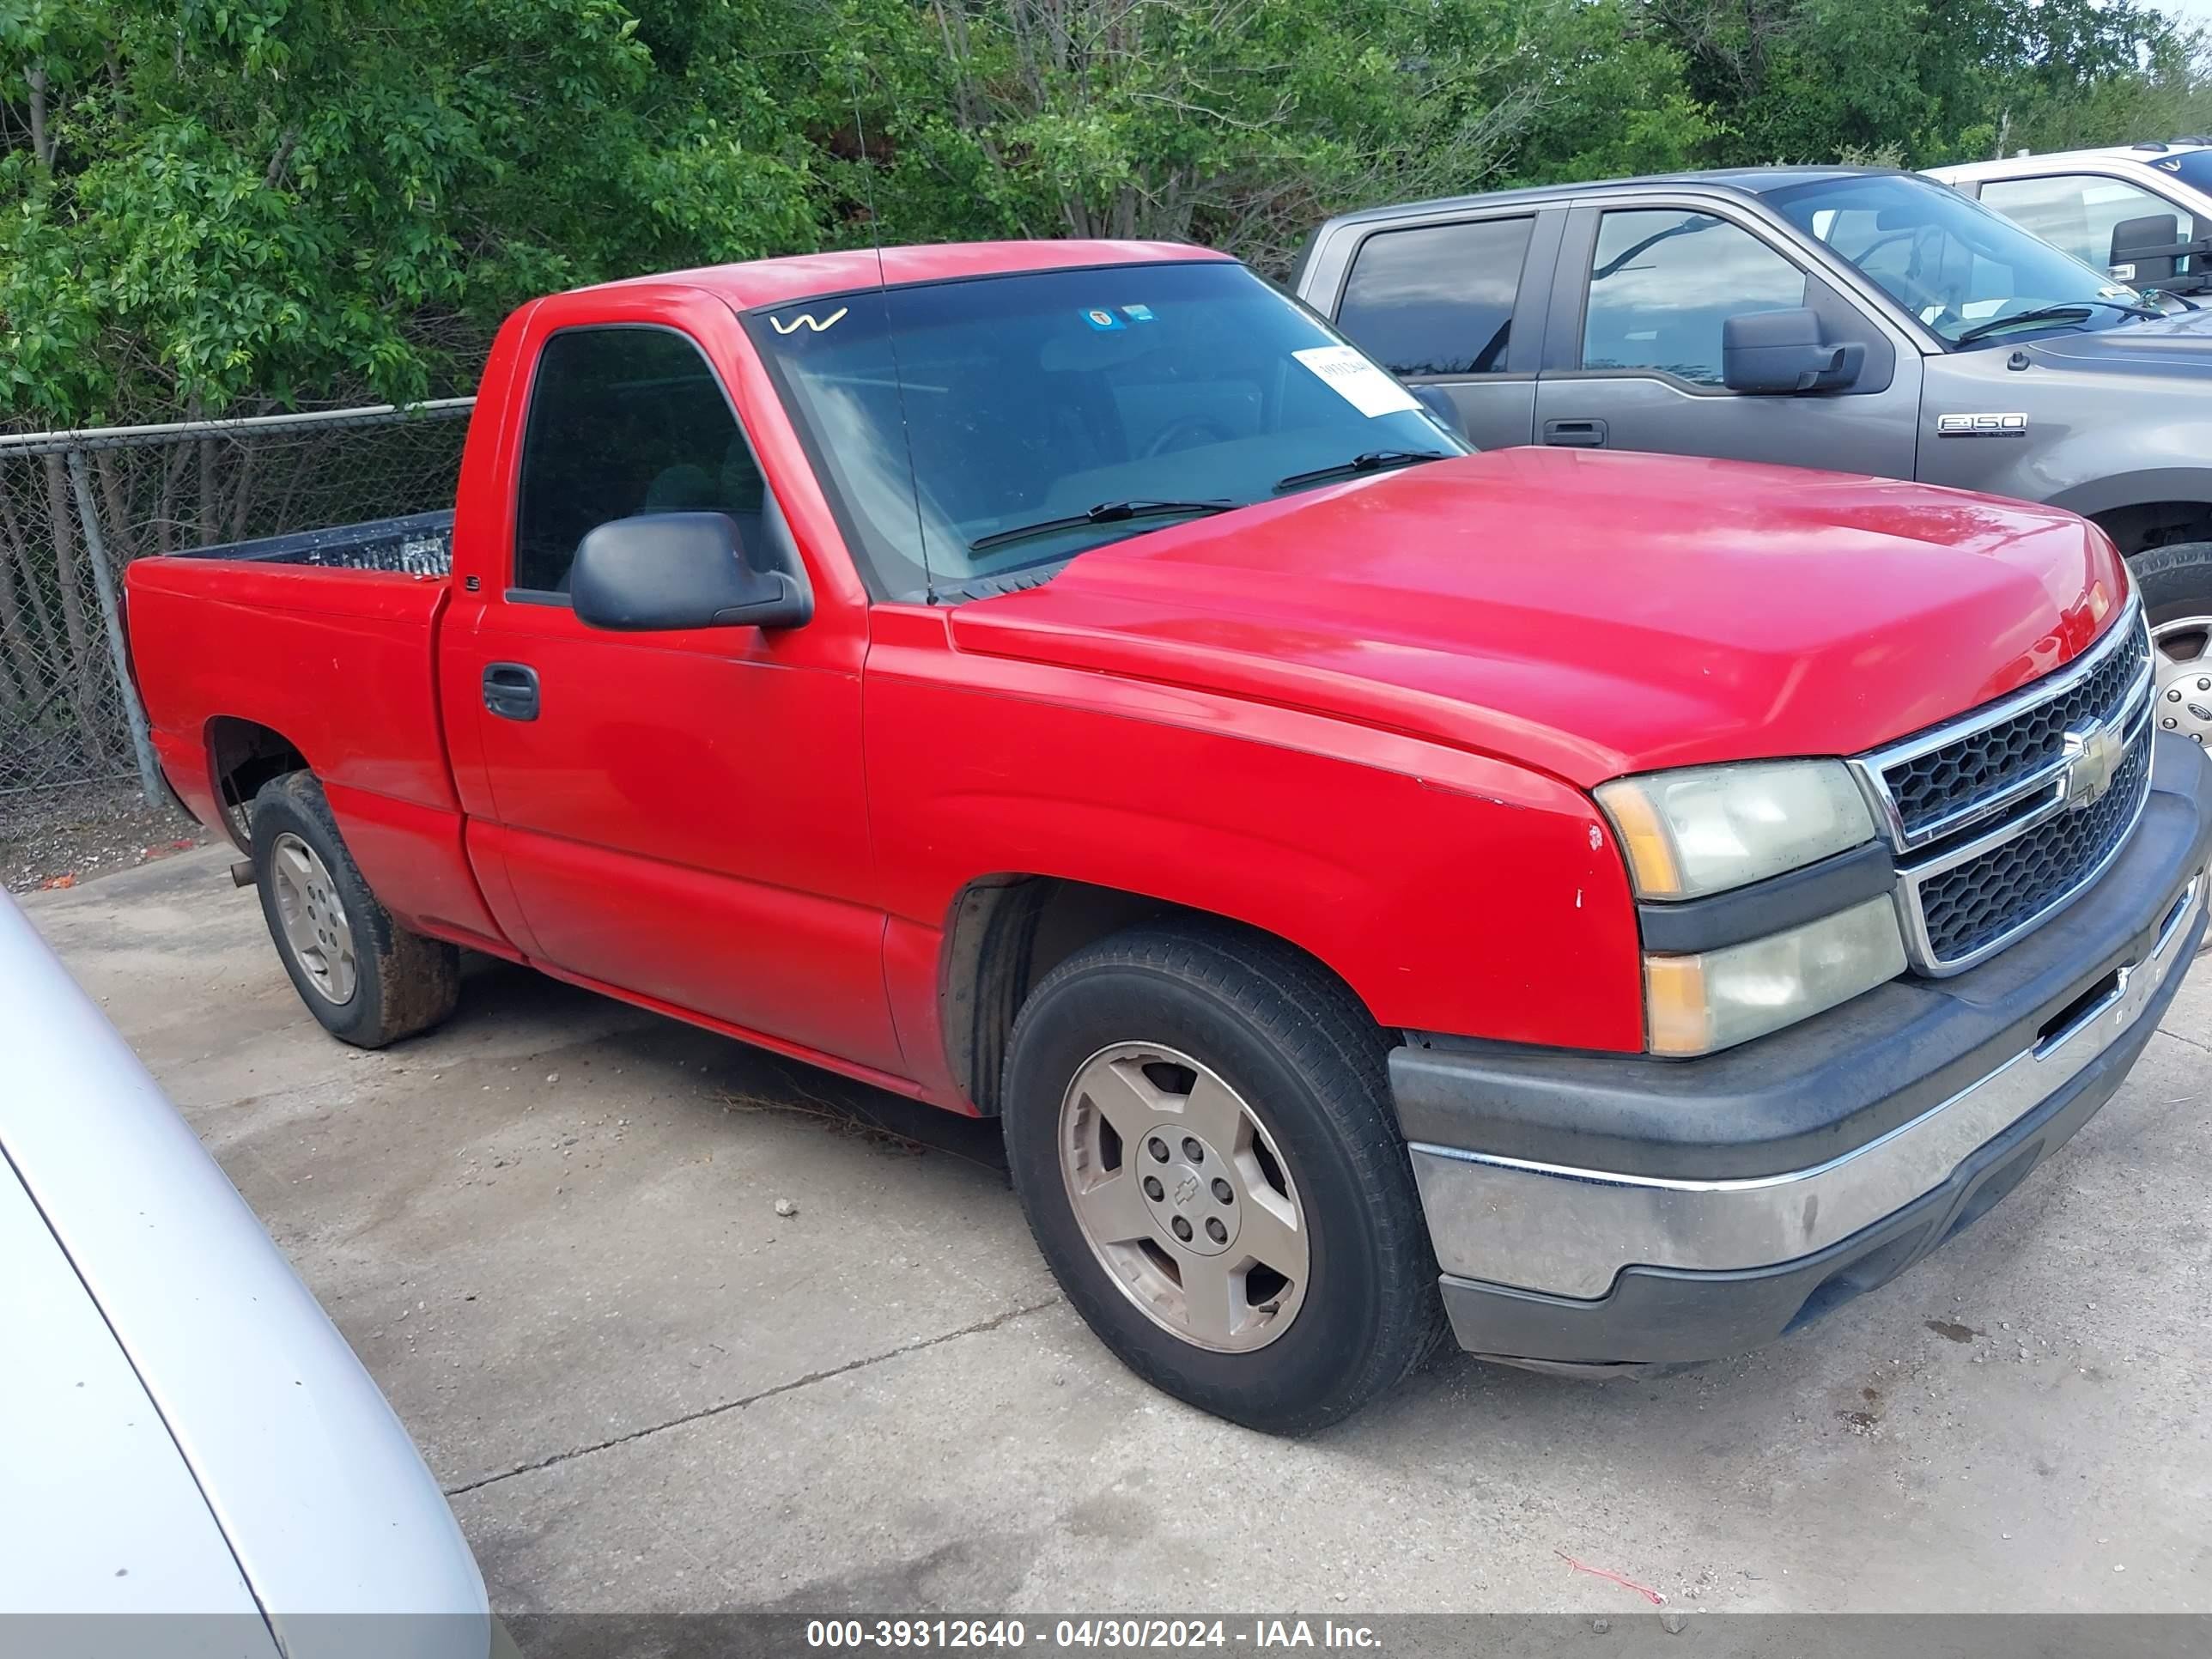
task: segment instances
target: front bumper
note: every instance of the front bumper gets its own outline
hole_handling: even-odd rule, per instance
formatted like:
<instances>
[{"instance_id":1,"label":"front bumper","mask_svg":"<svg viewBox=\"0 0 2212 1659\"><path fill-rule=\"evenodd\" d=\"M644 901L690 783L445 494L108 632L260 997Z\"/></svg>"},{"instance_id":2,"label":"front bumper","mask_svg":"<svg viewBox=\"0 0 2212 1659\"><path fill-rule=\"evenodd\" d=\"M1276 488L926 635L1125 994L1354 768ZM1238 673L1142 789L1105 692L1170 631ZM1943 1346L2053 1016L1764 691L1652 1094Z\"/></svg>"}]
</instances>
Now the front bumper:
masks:
<instances>
[{"instance_id":1,"label":"front bumper","mask_svg":"<svg viewBox=\"0 0 2212 1659\"><path fill-rule=\"evenodd\" d=\"M2212 765L2194 745L2160 737L2150 799L2124 853L2072 906L1981 967L1945 981L1902 979L1796 1027L1700 1060L1576 1054L1438 1038L1393 1053L1390 1074L1460 1345L1479 1353L1567 1368L1684 1363L1753 1348L1891 1279L1980 1216L2110 1098L2150 1038L2206 932L2212 842Z\"/></svg>"}]
</instances>

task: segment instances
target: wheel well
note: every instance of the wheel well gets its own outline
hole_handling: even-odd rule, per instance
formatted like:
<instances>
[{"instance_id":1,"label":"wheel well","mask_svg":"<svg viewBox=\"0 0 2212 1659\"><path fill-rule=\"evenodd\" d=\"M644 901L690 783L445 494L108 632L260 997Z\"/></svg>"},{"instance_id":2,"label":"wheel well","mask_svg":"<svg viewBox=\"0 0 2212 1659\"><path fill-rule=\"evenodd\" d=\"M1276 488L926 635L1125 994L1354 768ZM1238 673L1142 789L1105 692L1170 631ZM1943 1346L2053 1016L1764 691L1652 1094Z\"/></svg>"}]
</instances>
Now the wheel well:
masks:
<instances>
[{"instance_id":1,"label":"wheel well","mask_svg":"<svg viewBox=\"0 0 2212 1659\"><path fill-rule=\"evenodd\" d=\"M292 771L308 769L307 759L290 741L270 727L234 717L217 717L208 722L207 733L212 774L232 839L242 848L250 844L245 809L268 781Z\"/></svg>"},{"instance_id":2,"label":"wheel well","mask_svg":"<svg viewBox=\"0 0 2212 1659\"><path fill-rule=\"evenodd\" d=\"M2212 503L2182 501L2145 503L2113 508L2088 516L2111 537L2124 556L2131 556L2150 549L2177 543L2212 540Z\"/></svg>"},{"instance_id":3,"label":"wheel well","mask_svg":"<svg viewBox=\"0 0 2212 1659\"><path fill-rule=\"evenodd\" d=\"M1137 924L1183 919L1245 927L1216 914L1132 892L1058 878L1001 873L978 879L964 889L951 911L941 960L939 1006L947 1056L956 1083L985 1116L1001 1110L1000 1082L1014 1021L1032 988L1065 959L1090 945Z\"/></svg>"}]
</instances>

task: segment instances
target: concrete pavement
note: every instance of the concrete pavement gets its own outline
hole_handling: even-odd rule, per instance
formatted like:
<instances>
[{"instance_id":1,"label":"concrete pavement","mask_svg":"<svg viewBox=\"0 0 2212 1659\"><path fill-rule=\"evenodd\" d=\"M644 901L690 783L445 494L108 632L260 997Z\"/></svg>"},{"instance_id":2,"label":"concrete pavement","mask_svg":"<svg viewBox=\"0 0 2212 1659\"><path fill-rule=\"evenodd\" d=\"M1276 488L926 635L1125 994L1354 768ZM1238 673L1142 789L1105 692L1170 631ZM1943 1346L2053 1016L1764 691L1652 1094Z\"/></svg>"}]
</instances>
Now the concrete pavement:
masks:
<instances>
[{"instance_id":1,"label":"concrete pavement","mask_svg":"<svg viewBox=\"0 0 2212 1659\"><path fill-rule=\"evenodd\" d=\"M458 1016L441 1031L373 1055L329 1040L299 1005L267 941L253 893L230 888L227 849L206 849L27 900L28 911L163 1083L375 1375L446 1487L501 1612L770 1608L797 1611L1646 1610L1643 1599L1563 1556L1658 1589L1686 1610L2212 1610L2212 956L2203 959L2130 1081L2073 1144L1941 1255L1788 1343L1748 1358L1657 1381L1567 1382L1449 1358L1356 1420L1304 1443L1271 1441L1192 1412L1138 1383L1103 1351L1056 1294L999 1169L996 1133L497 963L472 968Z\"/></svg>"}]
</instances>

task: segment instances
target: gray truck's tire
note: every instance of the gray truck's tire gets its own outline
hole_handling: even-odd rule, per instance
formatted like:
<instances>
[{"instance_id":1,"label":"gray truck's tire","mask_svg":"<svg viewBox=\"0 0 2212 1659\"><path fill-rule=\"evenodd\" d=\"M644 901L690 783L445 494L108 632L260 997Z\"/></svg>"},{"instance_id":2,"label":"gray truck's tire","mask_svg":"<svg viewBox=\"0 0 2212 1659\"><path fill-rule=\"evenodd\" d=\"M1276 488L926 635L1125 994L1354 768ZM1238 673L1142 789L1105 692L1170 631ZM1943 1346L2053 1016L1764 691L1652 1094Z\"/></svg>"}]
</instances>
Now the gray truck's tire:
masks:
<instances>
[{"instance_id":1,"label":"gray truck's tire","mask_svg":"<svg viewBox=\"0 0 2212 1659\"><path fill-rule=\"evenodd\" d=\"M252 859L263 912L276 951L303 1002L329 1032L349 1043L374 1049L441 1024L457 1005L459 985L459 951L453 945L412 933L398 924L371 891L344 844L319 784L309 772L295 771L271 780L256 794L250 818Z\"/></svg>"},{"instance_id":2,"label":"gray truck's tire","mask_svg":"<svg viewBox=\"0 0 2212 1659\"><path fill-rule=\"evenodd\" d=\"M2162 623L2189 617L2212 617L2212 542L2175 543L2145 550L2128 559L2130 568L2139 586L2148 619L2154 630Z\"/></svg>"},{"instance_id":3,"label":"gray truck's tire","mask_svg":"<svg viewBox=\"0 0 2212 1659\"><path fill-rule=\"evenodd\" d=\"M1070 1300L1106 1345L1142 1378L1200 1408L1265 1432L1305 1433L1340 1419L1401 1381L1434 1348L1443 1328L1435 1260L1385 1080L1388 1040L1346 988L1304 956L1267 938L1222 926L1136 927L1079 951L1051 971L1025 1002L1014 1028L1006 1070L1004 1130L1013 1182L1040 1248ZM1101 1127L1115 1111L1137 1139ZM1303 1262L1301 1280L1267 1264ZM1166 1179L1144 1193L1144 1170ZM1204 1294L1227 1281L1227 1302ZM1203 1316L1177 1303L1202 1299Z\"/></svg>"}]
</instances>

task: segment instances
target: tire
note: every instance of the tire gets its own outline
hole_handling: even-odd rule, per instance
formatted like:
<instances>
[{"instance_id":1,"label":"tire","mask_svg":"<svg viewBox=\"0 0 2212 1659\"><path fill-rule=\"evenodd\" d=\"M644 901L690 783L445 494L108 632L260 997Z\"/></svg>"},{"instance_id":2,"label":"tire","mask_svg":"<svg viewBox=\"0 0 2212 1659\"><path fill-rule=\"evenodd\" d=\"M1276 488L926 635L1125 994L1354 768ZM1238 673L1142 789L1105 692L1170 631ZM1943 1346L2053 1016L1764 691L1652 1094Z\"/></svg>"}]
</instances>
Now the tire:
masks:
<instances>
[{"instance_id":1,"label":"tire","mask_svg":"<svg viewBox=\"0 0 2212 1659\"><path fill-rule=\"evenodd\" d=\"M2212 542L2173 543L2145 550L2128 559L2129 568L2141 591L2147 617L2153 629L2190 617L2212 618Z\"/></svg>"},{"instance_id":2,"label":"tire","mask_svg":"<svg viewBox=\"0 0 2212 1659\"><path fill-rule=\"evenodd\" d=\"M1040 1249L1070 1300L1104 1344L1141 1378L1199 1408L1261 1431L1298 1435L1336 1422L1398 1383L1432 1352L1443 1329L1437 1267L1385 1079L1388 1041L1345 988L1309 958L1269 938L1231 928L1146 926L1087 947L1058 965L1030 995L1014 1025L1006 1070L1004 1131L1013 1183ZM1156 1170L1165 1184L1144 1194L1144 1170ZM1295 1266L1303 1243L1302 1279L1269 1264ZM1114 1115L1131 1131L1104 1133Z\"/></svg>"},{"instance_id":3,"label":"tire","mask_svg":"<svg viewBox=\"0 0 2212 1659\"><path fill-rule=\"evenodd\" d=\"M442 1023L458 1003L459 982L459 952L455 946L412 933L398 924L371 891L345 846L319 784L309 772L295 771L271 780L256 794L250 819L252 859L263 913L278 954L303 1003L330 1033L355 1046L374 1049Z\"/></svg>"}]
</instances>

